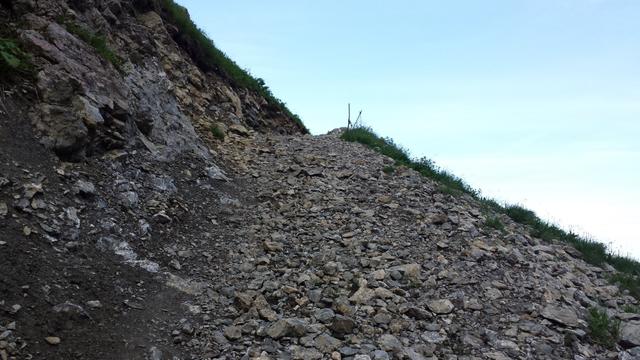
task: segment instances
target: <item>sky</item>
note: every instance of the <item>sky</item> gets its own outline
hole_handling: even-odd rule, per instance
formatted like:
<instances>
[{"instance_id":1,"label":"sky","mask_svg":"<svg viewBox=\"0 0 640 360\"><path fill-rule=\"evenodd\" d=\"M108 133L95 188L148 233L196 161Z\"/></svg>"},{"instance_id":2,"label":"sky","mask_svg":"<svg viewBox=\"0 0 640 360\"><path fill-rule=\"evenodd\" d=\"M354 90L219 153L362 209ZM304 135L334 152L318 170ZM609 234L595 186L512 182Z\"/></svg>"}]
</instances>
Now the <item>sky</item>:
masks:
<instances>
[{"instance_id":1,"label":"sky","mask_svg":"<svg viewBox=\"0 0 640 360\"><path fill-rule=\"evenodd\" d=\"M382 135L391 137L415 156L432 158L436 164L460 177L483 194L508 203L523 205L558 225L610 245L612 251L640 259L640 127L640 0L491 0L405 1L355 0L347 1L273 0L222 1L178 0L221 50L253 74L264 79L275 95L285 101L292 111L299 114L313 135L346 125L347 103L351 103L353 114L361 110L363 122Z\"/></svg>"}]
</instances>

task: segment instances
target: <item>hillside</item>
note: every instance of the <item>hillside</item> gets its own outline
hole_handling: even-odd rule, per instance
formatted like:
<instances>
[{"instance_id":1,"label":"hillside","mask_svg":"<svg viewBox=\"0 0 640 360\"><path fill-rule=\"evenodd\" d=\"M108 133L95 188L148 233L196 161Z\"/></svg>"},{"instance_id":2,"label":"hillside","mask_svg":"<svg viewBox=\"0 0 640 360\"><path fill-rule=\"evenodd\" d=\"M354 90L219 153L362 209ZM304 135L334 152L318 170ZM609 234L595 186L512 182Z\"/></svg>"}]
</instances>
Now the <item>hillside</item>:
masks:
<instances>
[{"instance_id":1,"label":"hillside","mask_svg":"<svg viewBox=\"0 0 640 360\"><path fill-rule=\"evenodd\" d=\"M596 264L574 245L531 231L533 225L490 207L471 192L445 190L442 179L426 176L423 169L343 139L344 129L312 137L297 118L264 85L212 46L172 1L134 0L85 1L45 0L36 1L1 1L3 28L0 34L0 150L0 360L17 359L504 359L640 359L640 302L632 296L634 287L614 282L620 271L606 263ZM627 271L622 278L637 285L637 274Z\"/></svg>"}]
</instances>

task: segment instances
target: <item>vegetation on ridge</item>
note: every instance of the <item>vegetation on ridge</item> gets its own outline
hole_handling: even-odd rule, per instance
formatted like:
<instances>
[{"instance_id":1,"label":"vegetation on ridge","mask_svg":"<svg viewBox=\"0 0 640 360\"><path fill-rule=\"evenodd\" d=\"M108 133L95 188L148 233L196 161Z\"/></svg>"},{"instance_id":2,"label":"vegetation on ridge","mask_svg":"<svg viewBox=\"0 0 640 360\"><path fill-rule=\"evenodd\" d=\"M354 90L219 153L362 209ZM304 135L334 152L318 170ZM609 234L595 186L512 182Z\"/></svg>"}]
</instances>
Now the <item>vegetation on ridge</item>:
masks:
<instances>
[{"instance_id":1,"label":"vegetation on ridge","mask_svg":"<svg viewBox=\"0 0 640 360\"><path fill-rule=\"evenodd\" d=\"M160 0L163 14L179 30L177 42L181 44L200 68L213 71L231 81L235 86L254 91L265 98L274 109L282 111L302 128L304 132L308 132L298 115L292 113L283 101L275 97L263 79L252 76L249 71L241 68L222 51L216 47L213 41L192 21L186 8L177 4L172 0Z\"/></svg>"},{"instance_id":2,"label":"vegetation on ridge","mask_svg":"<svg viewBox=\"0 0 640 360\"><path fill-rule=\"evenodd\" d=\"M440 169L430 160L425 158L413 159L407 150L396 144L392 139L380 137L369 127L358 125L345 131L341 136L343 140L361 143L374 150L395 160L397 165L402 165L415 170L427 177L441 184L441 192L448 194L466 194L475 198L486 211L507 215L514 221L528 227L531 235L546 241L559 241L571 244L582 254L584 260L593 265L602 265L607 262L620 272L611 278L611 281L617 284L622 288L628 290L631 295L640 299L640 262L626 257L613 254L607 251L606 245L592 240L583 238L572 232L567 232L556 226L539 218L534 212L517 205L502 205L495 201L481 196L479 191L475 190L461 179L444 170ZM500 225L490 218L487 225L499 229Z\"/></svg>"}]
</instances>

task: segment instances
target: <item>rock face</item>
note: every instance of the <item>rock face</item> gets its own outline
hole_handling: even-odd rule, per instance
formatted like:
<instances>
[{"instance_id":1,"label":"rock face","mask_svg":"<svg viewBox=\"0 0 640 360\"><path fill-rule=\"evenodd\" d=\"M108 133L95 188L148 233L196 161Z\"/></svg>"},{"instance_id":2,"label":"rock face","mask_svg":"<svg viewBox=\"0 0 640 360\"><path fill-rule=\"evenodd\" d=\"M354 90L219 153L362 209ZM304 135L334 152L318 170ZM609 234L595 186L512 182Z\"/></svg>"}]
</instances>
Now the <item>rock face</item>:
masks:
<instances>
[{"instance_id":1,"label":"rock face","mask_svg":"<svg viewBox=\"0 0 640 360\"><path fill-rule=\"evenodd\" d=\"M612 270L591 266L575 256L575 249L533 238L524 227L503 217L504 232L483 226L489 214L473 198L442 193L438 184L405 167L397 167L391 175L382 170L394 162L359 145L340 141L339 130L321 136L300 136L298 127L286 117L274 118L259 97L200 70L174 40L176 29L166 23L155 1L52 1L11 1L13 16L2 2L0 15L17 17L7 25L15 28L40 70L33 79L3 87L0 128L0 359L42 358L73 359L603 359L640 357L639 315L626 312L639 302L608 282ZM123 62L116 68L60 24L61 17L103 32ZM619 342L606 349L588 334L588 308L599 307L621 321ZM224 141L211 137L210 126L214 123L227 130Z\"/></svg>"},{"instance_id":2,"label":"rock face","mask_svg":"<svg viewBox=\"0 0 640 360\"><path fill-rule=\"evenodd\" d=\"M170 160L182 152L193 152L205 158L209 156L206 148L195 132L193 125L208 128L223 118L231 125L245 124L250 127L283 132L297 132L302 131L295 122L285 116L273 118L271 110L260 105L264 100L241 89L234 89L216 77L203 73L174 41L169 31L172 25L160 16L161 7L153 2L135 1L90 1L82 5L74 1L51 1L35 1L25 8L20 8L22 22L18 31L21 40L34 56L39 70L36 82L40 100L31 114L35 127L42 135L42 142L63 158L75 160L136 144L147 147L161 159ZM120 61L115 65L108 61L74 33L67 31L70 26L108 35L109 44Z\"/></svg>"}]
</instances>

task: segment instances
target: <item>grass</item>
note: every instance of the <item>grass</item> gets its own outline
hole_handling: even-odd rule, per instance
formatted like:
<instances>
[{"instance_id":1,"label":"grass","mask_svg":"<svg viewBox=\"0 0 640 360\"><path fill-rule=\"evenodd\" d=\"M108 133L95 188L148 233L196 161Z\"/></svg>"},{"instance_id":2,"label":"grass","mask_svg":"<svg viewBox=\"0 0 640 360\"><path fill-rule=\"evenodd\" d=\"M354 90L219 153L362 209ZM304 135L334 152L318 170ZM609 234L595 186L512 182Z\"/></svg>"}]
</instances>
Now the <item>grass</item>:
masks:
<instances>
[{"instance_id":1,"label":"grass","mask_svg":"<svg viewBox=\"0 0 640 360\"><path fill-rule=\"evenodd\" d=\"M620 272L614 275L610 279L610 281L616 284L621 288L629 291L629 294L637 299L640 299L640 281L637 275L633 276L635 275Z\"/></svg>"},{"instance_id":2,"label":"grass","mask_svg":"<svg viewBox=\"0 0 640 360\"><path fill-rule=\"evenodd\" d=\"M385 174L389 175L394 173L395 171L395 167L393 166L384 166L382 170Z\"/></svg>"},{"instance_id":3,"label":"grass","mask_svg":"<svg viewBox=\"0 0 640 360\"><path fill-rule=\"evenodd\" d=\"M393 139L378 137L369 127L356 127L343 132L342 139L348 141L361 143L395 160L396 165L406 166L415 170L424 176L437 181L442 185L446 186L450 190L454 191L475 193L475 191L460 179L447 172L436 167L431 160L424 158L414 160L409 157L407 150L394 143Z\"/></svg>"},{"instance_id":4,"label":"grass","mask_svg":"<svg viewBox=\"0 0 640 360\"><path fill-rule=\"evenodd\" d=\"M120 69L122 64L122 59L116 55L114 51L109 47L105 36L103 35L94 33L80 25L67 20L63 18L60 18L56 20L65 27L68 31L76 36L89 45L92 46L101 57L113 64L116 69Z\"/></svg>"},{"instance_id":5,"label":"grass","mask_svg":"<svg viewBox=\"0 0 640 360\"><path fill-rule=\"evenodd\" d=\"M410 156L408 151L395 143L392 139L379 136L371 128L364 126L356 126L345 131L342 135L343 140L360 143L374 150L395 160L396 164L406 166L439 183L439 190L443 193L453 195L468 195L476 199L485 213L506 214L514 221L528 227L530 234L545 241L550 242L558 241L570 244L578 250L586 262L598 266L608 263L620 272L611 280L623 289L627 289L634 297L640 299L640 262L629 258L607 252L607 246L594 240L581 237L572 232L567 232L555 225L541 219L532 211L518 205L502 205L494 200L481 196L479 191L475 190L461 179L435 166L433 162L425 158L415 159ZM502 227L494 220L488 219L490 227Z\"/></svg>"},{"instance_id":6,"label":"grass","mask_svg":"<svg viewBox=\"0 0 640 360\"><path fill-rule=\"evenodd\" d=\"M225 139L225 134L218 125L213 125L210 127L210 131L211 133L216 139L221 140L221 141Z\"/></svg>"},{"instance_id":7,"label":"grass","mask_svg":"<svg viewBox=\"0 0 640 360\"><path fill-rule=\"evenodd\" d=\"M497 230L504 233L505 229L504 224L502 223L498 217L494 216L490 216L485 220L484 224L486 227L491 228Z\"/></svg>"},{"instance_id":8,"label":"grass","mask_svg":"<svg viewBox=\"0 0 640 360\"><path fill-rule=\"evenodd\" d=\"M30 56L22 50L19 44L15 39L7 38L0 38L0 79L9 79L16 75L27 75L31 73L33 69L31 62Z\"/></svg>"},{"instance_id":9,"label":"grass","mask_svg":"<svg viewBox=\"0 0 640 360\"><path fill-rule=\"evenodd\" d=\"M600 310L597 308L590 308L588 319L589 335L594 342L611 349L619 340L620 327L620 321L616 319L611 319L604 310Z\"/></svg>"},{"instance_id":10,"label":"grass","mask_svg":"<svg viewBox=\"0 0 640 360\"><path fill-rule=\"evenodd\" d=\"M631 313L640 314L640 306L628 304L622 307L623 311L627 313Z\"/></svg>"},{"instance_id":11,"label":"grass","mask_svg":"<svg viewBox=\"0 0 640 360\"><path fill-rule=\"evenodd\" d=\"M299 117L291 112L283 101L275 97L263 79L252 76L249 71L240 67L222 51L216 47L213 41L192 21L186 8L177 4L172 0L161 0L162 16L178 29L174 39L191 57L198 66L205 71L212 71L229 80L237 87L245 88L253 91L264 97L272 109L281 111L296 122L305 133L309 133Z\"/></svg>"}]
</instances>

